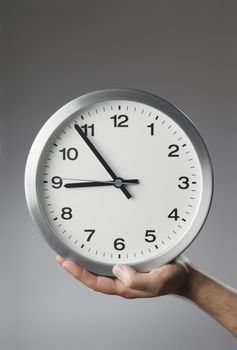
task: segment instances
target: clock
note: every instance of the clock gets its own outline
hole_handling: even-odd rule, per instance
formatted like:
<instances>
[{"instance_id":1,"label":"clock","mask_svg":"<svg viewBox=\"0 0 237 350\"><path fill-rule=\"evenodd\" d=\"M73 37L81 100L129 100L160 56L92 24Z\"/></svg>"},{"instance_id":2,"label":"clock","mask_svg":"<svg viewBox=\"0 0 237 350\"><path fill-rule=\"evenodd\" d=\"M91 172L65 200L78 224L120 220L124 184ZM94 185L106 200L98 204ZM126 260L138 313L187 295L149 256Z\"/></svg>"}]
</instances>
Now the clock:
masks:
<instances>
[{"instance_id":1,"label":"clock","mask_svg":"<svg viewBox=\"0 0 237 350\"><path fill-rule=\"evenodd\" d=\"M163 99L147 92L130 89L106 89L86 94L68 103L58 110L45 124L39 132L31 148L26 165L25 180L26 198L31 215L49 245L59 254L65 258L69 258L96 274L111 275L113 264L128 264L138 271L145 272L171 261L188 247L202 228L210 208L213 190L213 176L210 158L203 140L192 122L178 109Z\"/></svg>"}]
</instances>

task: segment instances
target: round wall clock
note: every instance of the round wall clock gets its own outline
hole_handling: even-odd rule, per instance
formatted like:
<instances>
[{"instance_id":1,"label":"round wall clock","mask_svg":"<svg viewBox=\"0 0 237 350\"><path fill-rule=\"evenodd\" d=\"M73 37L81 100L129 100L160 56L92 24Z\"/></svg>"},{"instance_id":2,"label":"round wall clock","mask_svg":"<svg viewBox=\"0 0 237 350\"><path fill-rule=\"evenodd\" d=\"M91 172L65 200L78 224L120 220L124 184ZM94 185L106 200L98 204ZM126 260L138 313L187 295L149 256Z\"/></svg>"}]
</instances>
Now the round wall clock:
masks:
<instances>
[{"instance_id":1,"label":"round wall clock","mask_svg":"<svg viewBox=\"0 0 237 350\"><path fill-rule=\"evenodd\" d=\"M56 252L65 258L70 258L94 273L112 275L112 266L119 263L128 264L138 271L145 272L171 261L183 251L194 240L204 223L210 207L213 189L212 167L206 146L196 128L182 112L166 101L156 96L142 91L129 89L107 89L86 94L70 102L57 111L45 124L37 135L29 154L26 167L25 180L26 198L31 215L48 243Z\"/></svg>"}]
</instances>

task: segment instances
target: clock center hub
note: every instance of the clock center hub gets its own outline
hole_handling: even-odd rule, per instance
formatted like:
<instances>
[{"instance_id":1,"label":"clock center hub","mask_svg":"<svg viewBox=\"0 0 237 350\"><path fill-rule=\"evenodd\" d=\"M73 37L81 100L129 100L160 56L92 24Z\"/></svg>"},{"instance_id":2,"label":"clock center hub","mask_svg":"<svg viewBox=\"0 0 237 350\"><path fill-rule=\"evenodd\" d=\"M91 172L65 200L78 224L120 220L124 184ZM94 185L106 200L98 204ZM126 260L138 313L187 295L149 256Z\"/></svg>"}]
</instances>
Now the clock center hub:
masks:
<instances>
[{"instance_id":1,"label":"clock center hub","mask_svg":"<svg viewBox=\"0 0 237 350\"><path fill-rule=\"evenodd\" d=\"M123 180L121 178L117 178L114 183L115 187L120 188L123 184Z\"/></svg>"}]
</instances>

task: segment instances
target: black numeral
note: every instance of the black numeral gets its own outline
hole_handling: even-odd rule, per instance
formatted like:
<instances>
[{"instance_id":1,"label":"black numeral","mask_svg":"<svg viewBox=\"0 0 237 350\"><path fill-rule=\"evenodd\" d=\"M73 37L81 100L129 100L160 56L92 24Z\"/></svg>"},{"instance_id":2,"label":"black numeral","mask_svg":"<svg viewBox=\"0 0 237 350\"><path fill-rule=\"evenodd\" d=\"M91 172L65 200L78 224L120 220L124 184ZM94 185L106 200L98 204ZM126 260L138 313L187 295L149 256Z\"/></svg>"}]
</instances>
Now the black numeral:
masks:
<instances>
[{"instance_id":1,"label":"black numeral","mask_svg":"<svg viewBox=\"0 0 237 350\"><path fill-rule=\"evenodd\" d=\"M145 237L145 241L148 242L154 242L156 239L155 230L146 230Z\"/></svg>"},{"instance_id":2,"label":"black numeral","mask_svg":"<svg viewBox=\"0 0 237 350\"><path fill-rule=\"evenodd\" d=\"M62 178L58 176L54 176L55 177L52 177L51 181L52 183L52 187L56 189L57 189L61 188L63 183Z\"/></svg>"},{"instance_id":3,"label":"black numeral","mask_svg":"<svg viewBox=\"0 0 237 350\"><path fill-rule=\"evenodd\" d=\"M95 131L94 128L94 124L88 125L89 124L84 124L86 125L81 126L81 130L82 128L87 137L89 134L90 131L90 136L94 136Z\"/></svg>"},{"instance_id":4,"label":"black numeral","mask_svg":"<svg viewBox=\"0 0 237 350\"><path fill-rule=\"evenodd\" d=\"M169 146L168 149L173 149L168 155L168 157L179 157L179 154L176 153L179 151L179 146L175 144L173 144Z\"/></svg>"},{"instance_id":5,"label":"black numeral","mask_svg":"<svg viewBox=\"0 0 237 350\"><path fill-rule=\"evenodd\" d=\"M72 218L72 209L69 207L66 207L62 208L61 218L65 220L68 220Z\"/></svg>"},{"instance_id":6,"label":"black numeral","mask_svg":"<svg viewBox=\"0 0 237 350\"><path fill-rule=\"evenodd\" d=\"M154 136L154 123L150 123L152 124L146 126L149 128L150 128L151 136Z\"/></svg>"},{"instance_id":7,"label":"black numeral","mask_svg":"<svg viewBox=\"0 0 237 350\"><path fill-rule=\"evenodd\" d=\"M125 240L121 238L116 238L118 239L115 239L114 243L114 247L115 249L120 251L121 250L125 249Z\"/></svg>"},{"instance_id":8,"label":"black numeral","mask_svg":"<svg viewBox=\"0 0 237 350\"><path fill-rule=\"evenodd\" d=\"M63 158L63 160L69 159L70 160L76 160L78 157L78 150L75 148L67 148L69 149L64 148L58 151L61 152L62 152Z\"/></svg>"},{"instance_id":9,"label":"black numeral","mask_svg":"<svg viewBox=\"0 0 237 350\"><path fill-rule=\"evenodd\" d=\"M174 208L170 213L168 216L168 218L176 219L174 220L177 221L180 216L178 216L178 212L177 208Z\"/></svg>"},{"instance_id":10,"label":"black numeral","mask_svg":"<svg viewBox=\"0 0 237 350\"><path fill-rule=\"evenodd\" d=\"M90 241L92 237L95 232L95 230L93 229L85 229L84 232L89 232L90 233L87 238L87 242L89 242Z\"/></svg>"},{"instance_id":11,"label":"black numeral","mask_svg":"<svg viewBox=\"0 0 237 350\"><path fill-rule=\"evenodd\" d=\"M124 115L118 115L120 116L115 115L109 118L114 120L114 127L128 127L128 124L125 123L128 123L128 118L129 120L128 116Z\"/></svg>"},{"instance_id":12,"label":"black numeral","mask_svg":"<svg viewBox=\"0 0 237 350\"><path fill-rule=\"evenodd\" d=\"M178 187L181 189L185 189L189 188L189 178L185 176L183 176L179 178L180 179L178 180L183 182L180 184L178 184Z\"/></svg>"}]
</instances>

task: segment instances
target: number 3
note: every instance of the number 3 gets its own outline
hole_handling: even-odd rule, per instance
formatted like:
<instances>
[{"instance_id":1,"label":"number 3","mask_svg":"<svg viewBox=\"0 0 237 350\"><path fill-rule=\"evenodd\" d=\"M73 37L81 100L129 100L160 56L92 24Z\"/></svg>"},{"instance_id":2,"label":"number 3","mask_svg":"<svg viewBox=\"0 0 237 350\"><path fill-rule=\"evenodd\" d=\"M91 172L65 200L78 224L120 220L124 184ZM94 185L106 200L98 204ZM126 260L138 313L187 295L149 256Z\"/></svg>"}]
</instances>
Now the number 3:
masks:
<instances>
[{"instance_id":1,"label":"number 3","mask_svg":"<svg viewBox=\"0 0 237 350\"><path fill-rule=\"evenodd\" d=\"M185 189L189 188L189 178L185 176L183 176L178 179L183 182L180 184L178 184L178 187L181 189Z\"/></svg>"}]
</instances>

